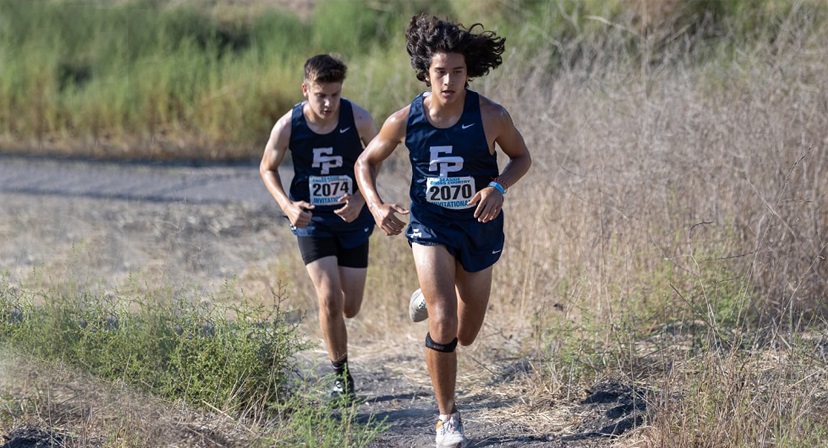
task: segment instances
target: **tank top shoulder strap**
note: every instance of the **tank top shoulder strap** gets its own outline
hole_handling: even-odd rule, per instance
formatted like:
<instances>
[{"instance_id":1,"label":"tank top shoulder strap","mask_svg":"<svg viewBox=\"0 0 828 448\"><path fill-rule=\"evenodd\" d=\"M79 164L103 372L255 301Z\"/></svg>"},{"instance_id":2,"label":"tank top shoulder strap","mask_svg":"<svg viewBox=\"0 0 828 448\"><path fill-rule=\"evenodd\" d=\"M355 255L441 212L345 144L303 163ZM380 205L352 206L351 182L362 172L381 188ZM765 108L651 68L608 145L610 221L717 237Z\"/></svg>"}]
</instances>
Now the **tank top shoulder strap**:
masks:
<instances>
[{"instance_id":1,"label":"tank top shoulder strap","mask_svg":"<svg viewBox=\"0 0 828 448\"><path fill-rule=\"evenodd\" d=\"M472 117L479 116L480 106L480 102L479 95L477 92L467 89L465 98L463 115L467 116L472 114Z\"/></svg>"},{"instance_id":2,"label":"tank top shoulder strap","mask_svg":"<svg viewBox=\"0 0 828 448\"><path fill-rule=\"evenodd\" d=\"M424 101L424 94L420 94L413 99L410 106L409 111L407 122L408 127L412 127L412 125L422 124L426 120L424 112L423 99Z\"/></svg>"},{"instance_id":3,"label":"tank top shoulder strap","mask_svg":"<svg viewBox=\"0 0 828 448\"><path fill-rule=\"evenodd\" d=\"M340 102L339 119L339 127L344 128L348 127L355 126L355 122L352 104L349 100L343 98Z\"/></svg>"},{"instance_id":4,"label":"tank top shoulder strap","mask_svg":"<svg viewBox=\"0 0 828 448\"><path fill-rule=\"evenodd\" d=\"M304 102L299 102L293 106L292 110L291 119L291 123L292 127L303 124L305 121L303 110Z\"/></svg>"}]
</instances>

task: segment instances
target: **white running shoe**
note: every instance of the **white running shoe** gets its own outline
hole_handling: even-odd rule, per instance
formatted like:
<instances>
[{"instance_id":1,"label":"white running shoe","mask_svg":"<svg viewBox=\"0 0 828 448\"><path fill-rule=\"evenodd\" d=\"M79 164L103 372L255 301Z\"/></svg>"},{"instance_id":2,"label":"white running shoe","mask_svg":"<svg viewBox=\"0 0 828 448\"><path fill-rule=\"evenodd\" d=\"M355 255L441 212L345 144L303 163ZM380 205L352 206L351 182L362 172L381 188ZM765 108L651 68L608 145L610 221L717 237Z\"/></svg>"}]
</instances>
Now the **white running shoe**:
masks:
<instances>
[{"instance_id":1,"label":"white running shoe","mask_svg":"<svg viewBox=\"0 0 828 448\"><path fill-rule=\"evenodd\" d=\"M425 299L420 288L416 289L411 297L409 308L409 316L413 322L420 322L428 318L428 312L426 308L426 304Z\"/></svg>"},{"instance_id":2,"label":"white running shoe","mask_svg":"<svg viewBox=\"0 0 828 448\"><path fill-rule=\"evenodd\" d=\"M436 426L436 448L464 448L468 446L469 440L465 437L463 425L460 416L459 412L454 412L448 420L444 420L438 419Z\"/></svg>"}]
</instances>

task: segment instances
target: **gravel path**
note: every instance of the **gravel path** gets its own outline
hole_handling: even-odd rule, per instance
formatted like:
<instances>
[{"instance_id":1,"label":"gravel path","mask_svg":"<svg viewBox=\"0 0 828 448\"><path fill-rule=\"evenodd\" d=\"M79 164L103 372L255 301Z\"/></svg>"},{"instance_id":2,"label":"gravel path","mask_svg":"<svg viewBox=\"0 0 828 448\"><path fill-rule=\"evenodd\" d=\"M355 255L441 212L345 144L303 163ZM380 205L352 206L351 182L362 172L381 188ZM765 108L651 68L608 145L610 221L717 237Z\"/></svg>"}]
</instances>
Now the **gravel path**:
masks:
<instances>
[{"instance_id":1,"label":"gravel path","mask_svg":"<svg viewBox=\"0 0 828 448\"><path fill-rule=\"evenodd\" d=\"M213 203L235 202L259 205L274 204L259 176L258 166L254 164L232 166L118 163L112 162L93 162L78 160L61 160L12 156L0 156L0 193L13 193L37 196L47 195L65 197L78 197L134 200L158 202ZM286 185L291 177L290 170L284 169L282 173Z\"/></svg>"}]
</instances>

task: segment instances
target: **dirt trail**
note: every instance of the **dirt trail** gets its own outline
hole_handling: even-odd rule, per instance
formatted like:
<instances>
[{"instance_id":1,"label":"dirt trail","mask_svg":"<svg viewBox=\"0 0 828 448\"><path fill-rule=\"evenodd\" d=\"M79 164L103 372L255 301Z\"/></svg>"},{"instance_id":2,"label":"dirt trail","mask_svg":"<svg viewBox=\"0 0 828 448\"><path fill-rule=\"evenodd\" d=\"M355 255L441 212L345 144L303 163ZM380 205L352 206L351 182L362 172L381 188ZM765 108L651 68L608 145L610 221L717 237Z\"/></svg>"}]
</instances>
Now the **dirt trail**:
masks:
<instances>
[{"instance_id":1,"label":"dirt trail","mask_svg":"<svg viewBox=\"0 0 828 448\"><path fill-rule=\"evenodd\" d=\"M254 165L230 166L144 165L41 160L16 157L0 157L0 242L0 271L24 282L48 282L49 275L34 278L32 271L69 275L76 284L97 285L103 278L117 285L135 272L160 275L167 280L219 286L230 276L238 276L246 281L271 274L275 257L298 256L286 226L273 224L282 218L264 188ZM528 380L528 363L512 350L494 350L485 341L463 349L458 393L472 447L586 447L611 446L613 440L605 435L641 422L643 408L632 390L619 384L599 385L592 391L567 403L550 399L541 404L521 395L519 384ZM407 322L407 327L383 341L350 340L352 367L356 373L359 396L366 402L359 407L359 419L386 418L390 428L371 446L382 447L433 447L433 422L436 410L425 369L419 340L425 329ZM309 359L324 360L322 350L305 354Z\"/></svg>"}]
</instances>

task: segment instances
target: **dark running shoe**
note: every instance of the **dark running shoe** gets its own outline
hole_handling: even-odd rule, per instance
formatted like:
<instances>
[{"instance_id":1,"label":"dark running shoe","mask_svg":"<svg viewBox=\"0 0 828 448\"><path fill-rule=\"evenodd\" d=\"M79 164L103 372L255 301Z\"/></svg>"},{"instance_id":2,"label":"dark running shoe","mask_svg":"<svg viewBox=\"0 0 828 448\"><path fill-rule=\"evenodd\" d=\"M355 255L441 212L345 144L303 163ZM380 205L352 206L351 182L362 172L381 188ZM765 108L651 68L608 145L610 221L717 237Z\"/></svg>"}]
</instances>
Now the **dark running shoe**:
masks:
<instances>
[{"instance_id":1,"label":"dark running shoe","mask_svg":"<svg viewBox=\"0 0 828 448\"><path fill-rule=\"evenodd\" d=\"M332 398L344 400L347 404L353 402L356 398L354 381L349 372L347 374L338 376L334 382L331 394Z\"/></svg>"}]
</instances>

